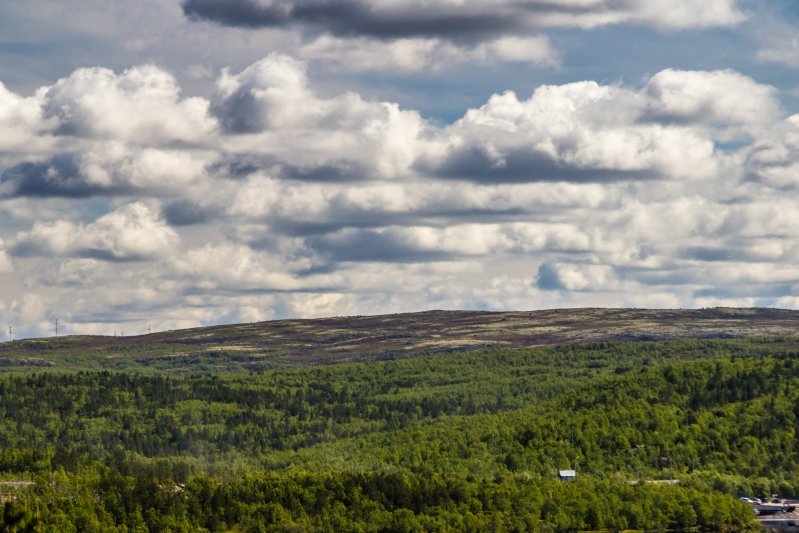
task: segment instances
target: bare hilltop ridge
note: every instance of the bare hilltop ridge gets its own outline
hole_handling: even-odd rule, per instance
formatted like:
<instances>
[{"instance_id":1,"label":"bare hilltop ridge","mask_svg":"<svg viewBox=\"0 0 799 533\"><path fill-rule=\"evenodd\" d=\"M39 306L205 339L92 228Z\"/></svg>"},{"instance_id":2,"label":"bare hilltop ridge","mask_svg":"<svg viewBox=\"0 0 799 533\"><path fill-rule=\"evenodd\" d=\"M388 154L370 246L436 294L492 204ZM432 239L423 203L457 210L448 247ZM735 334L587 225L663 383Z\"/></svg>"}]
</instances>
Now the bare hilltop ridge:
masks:
<instances>
[{"instance_id":1,"label":"bare hilltop ridge","mask_svg":"<svg viewBox=\"0 0 799 533\"><path fill-rule=\"evenodd\" d=\"M679 338L728 338L782 336L799 336L799 311L763 308L720 308L685 310L614 309L581 308L521 312L443 311L439 310L400 314L269 321L254 323L214 326L122 337L106 336L67 336L14 341L0 344L0 367L45 366L122 368L154 366L160 368L180 369L199 364L254 368L301 363L309 364L392 358L481 348L542 346L576 342L661 340Z\"/></svg>"}]
</instances>

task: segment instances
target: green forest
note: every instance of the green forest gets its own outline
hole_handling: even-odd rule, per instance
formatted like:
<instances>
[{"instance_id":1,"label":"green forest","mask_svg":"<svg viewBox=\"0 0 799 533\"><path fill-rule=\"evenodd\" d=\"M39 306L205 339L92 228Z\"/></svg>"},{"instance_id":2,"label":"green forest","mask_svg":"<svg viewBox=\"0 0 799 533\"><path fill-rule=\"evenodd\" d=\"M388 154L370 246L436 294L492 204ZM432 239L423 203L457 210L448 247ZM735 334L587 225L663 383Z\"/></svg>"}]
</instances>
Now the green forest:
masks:
<instances>
[{"instance_id":1,"label":"green forest","mask_svg":"<svg viewBox=\"0 0 799 533\"><path fill-rule=\"evenodd\" d=\"M759 338L587 343L524 349L489 349L390 360L324 365L299 365L254 371L216 371L207 363L192 373L150 368L107 371L7 367L0 376L0 521L5 531L420 531L739 530L757 527L750 507L737 496L799 496L799 362L797 338ZM558 480L558 469L575 469L576 479L566 482Z\"/></svg>"}]
</instances>

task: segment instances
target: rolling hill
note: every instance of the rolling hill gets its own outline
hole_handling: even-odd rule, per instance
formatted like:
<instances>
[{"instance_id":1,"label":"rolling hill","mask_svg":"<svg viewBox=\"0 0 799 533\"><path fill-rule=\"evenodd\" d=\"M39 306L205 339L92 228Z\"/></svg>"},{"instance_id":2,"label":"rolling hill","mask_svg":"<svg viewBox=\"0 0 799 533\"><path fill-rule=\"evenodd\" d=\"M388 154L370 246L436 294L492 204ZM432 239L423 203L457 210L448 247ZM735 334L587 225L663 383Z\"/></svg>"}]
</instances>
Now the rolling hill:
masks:
<instances>
[{"instance_id":1,"label":"rolling hill","mask_svg":"<svg viewBox=\"0 0 799 533\"><path fill-rule=\"evenodd\" d=\"M0 344L0 367L24 366L123 369L139 367L146 368L189 369L195 366L248 370L294 364L314 364L389 359L485 348L514 348L555 345L577 342L662 340L681 338L739 338L757 336L799 336L799 311L759 308L720 308L688 310L605 309L586 308L517 312L439 311L371 316L360 316L299 320L281 320L244 324L222 325L123 337L105 336L67 336L13 341Z\"/></svg>"}]
</instances>

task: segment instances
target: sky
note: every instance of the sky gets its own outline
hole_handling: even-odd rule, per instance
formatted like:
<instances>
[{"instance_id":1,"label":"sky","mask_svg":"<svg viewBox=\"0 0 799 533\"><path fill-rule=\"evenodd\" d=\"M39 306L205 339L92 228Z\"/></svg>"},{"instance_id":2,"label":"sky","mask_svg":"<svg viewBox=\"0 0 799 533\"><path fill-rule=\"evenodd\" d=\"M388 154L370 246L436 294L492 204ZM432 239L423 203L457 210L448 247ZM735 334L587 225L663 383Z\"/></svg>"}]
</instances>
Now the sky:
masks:
<instances>
[{"instance_id":1,"label":"sky","mask_svg":"<svg viewBox=\"0 0 799 533\"><path fill-rule=\"evenodd\" d=\"M799 3L791 0L187 0L3 0L0 4L0 324L4 338L52 335L58 318L60 334L131 334L204 325L287 318L390 313L438 309L523 310L575 307L690 308L720 306L799 307Z\"/></svg>"}]
</instances>

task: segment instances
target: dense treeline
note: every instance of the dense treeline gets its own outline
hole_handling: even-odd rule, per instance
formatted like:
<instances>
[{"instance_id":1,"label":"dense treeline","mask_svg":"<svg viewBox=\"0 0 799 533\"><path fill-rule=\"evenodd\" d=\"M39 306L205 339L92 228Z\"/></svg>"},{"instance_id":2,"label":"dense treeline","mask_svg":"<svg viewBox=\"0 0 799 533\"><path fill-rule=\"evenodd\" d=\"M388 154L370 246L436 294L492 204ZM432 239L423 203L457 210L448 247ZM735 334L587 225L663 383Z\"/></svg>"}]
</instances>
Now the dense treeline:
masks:
<instances>
[{"instance_id":1,"label":"dense treeline","mask_svg":"<svg viewBox=\"0 0 799 533\"><path fill-rule=\"evenodd\" d=\"M7 504L1 524L8 530L52 530L62 532L157 531L254 531L278 530L361 531L504 531L628 529L662 530L701 527L710 530L745 529L753 526L753 516L748 506L724 495L680 487L668 487L649 484L636 485L585 478L569 483L547 480L510 480L476 481L438 474L416 475L400 472L363 474L290 472L284 473L253 472L225 483L205 476L196 476L184 484L163 484L145 476L124 476L107 469L92 469L78 476L61 473L38 478L35 487Z\"/></svg>"},{"instance_id":2,"label":"dense treeline","mask_svg":"<svg viewBox=\"0 0 799 533\"><path fill-rule=\"evenodd\" d=\"M0 378L0 445L4 448L58 448L63 455L88 453L94 459L102 459L120 449L148 456L186 455L208 458L243 449L247 455L306 447L322 441L406 427L446 415L470 415L508 410L549 398L601 373L608 374L665 357L673 346L649 345L646 357L640 357L639 345L619 346L604 344L543 350L491 351L432 358L284 370L232 376L197 376L189 378L109 372L37 373Z\"/></svg>"},{"instance_id":3,"label":"dense treeline","mask_svg":"<svg viewBox=\"0 0 799 533\"><path fill-rule=\"evenodd\" d=\"M799 425L799 364L793 355L754 359L691 361L632 371L570 390L554 400L489 415L445 416L431 422L422 429L409 428L327 443L294 452L275 453L269 461L274 467L292 462L317 468L323 465L367 469L387 464L418 471L431 466L463 475L505 475L510 472L549 476L557 469L576 465L581 471L608 478L638 479L681 478L694 473L711 473L750 480L736 482L741 494L767 495L773 491L792 496L799 495L799 450L795 441Z\"/></svg>"},{"instance_id":4,"label":"dense treeline","mask_svg":"<svg viewBox=\"0 0 799 533\"><path fill-rule=\"evenodd\" d=\"M523 350L494 350L404 360L286 369L243 374L179 376L115 372L40 372L0 375L0 477L36 481L5 496L4 523L63 531L114 530L254 530L267 526L338 530L525 530L550 527L562 530L679 527L743 527L753 513L729 495L799 495L799 452L795 439L799 426L799 366L795 339L693 340L643 343L598 343ZM575 483L557 482L557 469L574 467L580 472ZM683 481L679 486L651 485L638 481L676 477Z\"/></svg>"}]
</instances>

